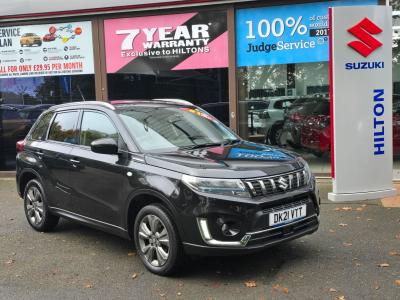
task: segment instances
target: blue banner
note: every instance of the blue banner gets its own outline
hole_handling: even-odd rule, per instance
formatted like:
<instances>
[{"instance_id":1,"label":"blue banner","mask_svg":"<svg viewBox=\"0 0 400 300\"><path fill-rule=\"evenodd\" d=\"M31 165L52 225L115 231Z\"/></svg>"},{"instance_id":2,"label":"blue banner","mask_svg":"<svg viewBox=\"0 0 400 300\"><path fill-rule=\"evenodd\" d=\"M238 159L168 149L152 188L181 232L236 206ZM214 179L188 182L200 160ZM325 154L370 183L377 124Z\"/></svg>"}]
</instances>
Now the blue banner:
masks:
<instances>
[{"instance_id":1,"label":"blue banner","mask_svg":"<svg viewBox=\"0 0 400 300\"><path fill-rule=\"evenodd\" d=\"M366 5L376 5L378 0L359 0L345 1L335 1L290 5L243 9L237 10L236 15L236 35L237 67L248 66L314 62L329 61L328 26L328 8L335 6Z\"/></svg>"}]
</instances>

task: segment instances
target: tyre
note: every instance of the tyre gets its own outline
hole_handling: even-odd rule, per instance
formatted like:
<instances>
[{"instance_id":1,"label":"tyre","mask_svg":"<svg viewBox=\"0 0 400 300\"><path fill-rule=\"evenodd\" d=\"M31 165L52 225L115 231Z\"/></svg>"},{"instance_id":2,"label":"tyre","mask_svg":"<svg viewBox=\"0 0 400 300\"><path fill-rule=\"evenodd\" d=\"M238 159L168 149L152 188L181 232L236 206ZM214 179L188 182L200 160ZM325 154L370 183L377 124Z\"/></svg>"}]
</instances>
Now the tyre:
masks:
<instances>
[{"instance_id":1,"label":"tyre","mask_svg":"<svg viewBox=\"0 0 400 300\"><path fill-rule=\"evenodd\" d=\"M134 240L137 252L145 266L148 270L156 274L164 276L169 275L175 272L181 264L183 257L183 253L178 234L168 211L161 205L154 204L146 206L139 211L134 224Z\"/></svg>"},{"instance_id":2,"label":"tyre","mask_svg":"<svg viewBox=\"0 0 400 300\"><path fill-rule=\"evenodd\" d=\"M281 145L280 140L282 132L282 126L276 126L272 128L269 135L269 140L272 145Z\"/></svg>"},{"instance_id":3,"label":"tyre","mask_svg":"<svg viewBox=\"0 0 400 300\"><path fill-rule=\"evenodd\" d=\"M46 203L46 199L43 187L41 183L38 180L34 179L27 183L24 193L24 204L25 214L28 221L32 228L36 230L41 232L45 232L53 230L58 223L59 219L59 216L55 216L50 213L48 207Z\"/></svg>"}]
</instances>

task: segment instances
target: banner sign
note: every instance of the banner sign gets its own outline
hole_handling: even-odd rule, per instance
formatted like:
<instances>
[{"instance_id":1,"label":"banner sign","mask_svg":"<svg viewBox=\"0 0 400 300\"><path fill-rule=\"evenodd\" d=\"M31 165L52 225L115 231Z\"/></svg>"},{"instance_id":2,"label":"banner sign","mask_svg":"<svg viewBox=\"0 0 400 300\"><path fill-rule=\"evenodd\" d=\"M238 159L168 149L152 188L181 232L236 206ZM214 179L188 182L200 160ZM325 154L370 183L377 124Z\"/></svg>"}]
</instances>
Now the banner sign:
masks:
<instances>
[{"instance_id":1,"label":"banner sign","mask_svg":"<svg viewBox=\"0 0 400 300\"><path fill-rule=\"evenodd\" d=\"M0 78L32 77L37 76L71 75L88 74L94 74L94 64L91 21L84 22L79 22L56 24L0 27Z\"/></svg>"},{"instance_id":2,"label":"banner sign","mask_svg":"<svg viewBox=\"0 0 400 300\"><path fill-rule=\"evenodd\" d=\"M330 9L331 31L331 57L330 61L331 83L331 115L332 147L331 151L333 186L333 192L328 194L328 198L333 201L344 201L374 199L396 195L392 180L393 173L392 114L392 12L390 6L362 6L360 7L336 7Z\"/></svg>"},{"instance_id":3,"label":"banner sign","mask_svg":"<svg viewBox=\"0 0 400 300\"><path fill-rule=\"evenodd\" d=\"M157 74L162 71L228 67L227 13L218 11L212 12L207 12L152 16L104 20L107 73L126 73Z\"/></svg>"},{"instance_id":4,"label":"banner sign","mask_svg":"<svg viewBox=\"0 0 400 300\"><path fill-rule=\"evenodd\" d=\"M275 6L258 8L240 9L236 11L236 37L237 63L238 67L250 66L315 62L328 61L329 57L328 52L328 8L333 6L346 5L356 5L377 4L377 0L346 0L344 1L332 1L315 3Z\"/></svg>"}]
</instances>

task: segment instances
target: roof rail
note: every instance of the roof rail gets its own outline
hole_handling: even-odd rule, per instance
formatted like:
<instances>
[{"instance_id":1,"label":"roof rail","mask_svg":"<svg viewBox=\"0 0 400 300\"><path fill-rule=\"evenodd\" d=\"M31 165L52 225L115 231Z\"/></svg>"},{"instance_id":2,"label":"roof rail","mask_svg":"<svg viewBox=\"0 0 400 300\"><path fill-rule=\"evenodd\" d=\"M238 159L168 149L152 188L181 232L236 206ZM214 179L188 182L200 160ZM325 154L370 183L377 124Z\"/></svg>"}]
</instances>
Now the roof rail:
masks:
<instances>
[{"instance_id":1,"label":"roof rail","mask_svg":"<svg viewBox=\"0 0 400 300\"><path fill-rule=\"evenodd\" d=\"M115 110L115 107L111 104L107 102L103 101L79 101L77 102L73 102L65 103L58 105L54 106L55 108L60 107L66 106L81 105L99 105L103 106L112 110Z\"/></svg>"},{"instance_id":2,"label":"roof rail","mask_svg":"<svg viewBox=\"0 0 400 300\"><path fill-rule=\"evenodd\" d=\"M194 104L186 100L181 99L165 98L156 98L151 100L158 101L162 101L174 103L185 105L192 105Z\"/></svg>"}]
</instances>

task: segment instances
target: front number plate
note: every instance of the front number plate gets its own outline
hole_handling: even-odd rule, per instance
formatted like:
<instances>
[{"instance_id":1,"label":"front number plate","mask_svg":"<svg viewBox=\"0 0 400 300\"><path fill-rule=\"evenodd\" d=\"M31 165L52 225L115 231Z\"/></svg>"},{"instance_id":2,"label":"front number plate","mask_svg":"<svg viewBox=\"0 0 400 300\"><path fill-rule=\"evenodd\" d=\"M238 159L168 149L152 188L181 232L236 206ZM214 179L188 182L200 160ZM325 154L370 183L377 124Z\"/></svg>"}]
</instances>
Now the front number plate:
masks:
<instances>
[{"instance_id":1,"label":"front number plate","mask_svg":"<svg viewBox=\"0 0 400 300\"><path fill-rule=\"evenodd\" d=\"M273 212L269 214L269 226L276 226L282 224L289 223L294 220L302 218L306 216L306 205L303 205L295 207L284 210Z\"/></svg>"}]
</instances>

